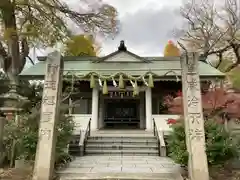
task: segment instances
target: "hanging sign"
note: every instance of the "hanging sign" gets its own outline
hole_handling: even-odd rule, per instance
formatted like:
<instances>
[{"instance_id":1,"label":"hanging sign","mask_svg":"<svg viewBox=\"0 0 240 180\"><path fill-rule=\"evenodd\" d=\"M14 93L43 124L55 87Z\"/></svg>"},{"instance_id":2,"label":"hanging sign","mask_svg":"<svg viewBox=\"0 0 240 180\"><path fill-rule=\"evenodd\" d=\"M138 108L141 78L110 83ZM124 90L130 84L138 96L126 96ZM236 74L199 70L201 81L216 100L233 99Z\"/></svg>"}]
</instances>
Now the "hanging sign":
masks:
<instances>
[{"instance_id":1,"label":"hanging sign","mask_svg":"<svg viewBox=\"0 0 240 180\"><path fill-rule=\"evenodd\" d=\"M127 97L133 97L133 92L131 91L113 91L115 92L110 92L108 93L111 98L114 97L122 97L120 98Z\"/></svg>"}]
</instances>

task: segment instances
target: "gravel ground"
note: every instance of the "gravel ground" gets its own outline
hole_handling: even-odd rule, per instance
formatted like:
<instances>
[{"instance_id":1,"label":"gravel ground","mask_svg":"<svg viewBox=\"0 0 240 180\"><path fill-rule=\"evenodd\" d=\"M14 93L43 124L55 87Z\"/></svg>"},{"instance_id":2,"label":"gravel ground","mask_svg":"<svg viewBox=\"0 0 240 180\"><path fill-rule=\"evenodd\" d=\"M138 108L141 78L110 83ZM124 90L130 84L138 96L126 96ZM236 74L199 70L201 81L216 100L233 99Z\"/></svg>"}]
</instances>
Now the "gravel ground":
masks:
<instances>
[{"instance_id":1,"label":"gravel ground","mask_svg":"<svg viewBox=\"0 0 240 180\"><path fill-rule=\"evenodd\" d=\"M0 172L0 179L3 180L31 180L32 174L32 170L30 169L1 169Z\"/></svg>"},{"instance_id":2,"label":"gravel ground","mask_svg":"<svg viewBox=\"0 0 240 180\"><path fill-rule=\"evenodd\" d=\"M0 169L0 180L32 180L32 168L28 169L18 169L12 168L14 169ZM54 179L56 179L55 177Z\"/></svg>"},{"instance_id":3,"label":"gravel ground","mask_svg":"<svg viewBox=\"0 0 240 180\"><path fill-rule=\"evenodd\" d=\"M210 171L210 180L240 180L240 170L235 170L219 169L221 170L217 169L213 169L211 170ZM190 180L186 177L184 177L184 180Z\"/></svg>"}]
</instances>

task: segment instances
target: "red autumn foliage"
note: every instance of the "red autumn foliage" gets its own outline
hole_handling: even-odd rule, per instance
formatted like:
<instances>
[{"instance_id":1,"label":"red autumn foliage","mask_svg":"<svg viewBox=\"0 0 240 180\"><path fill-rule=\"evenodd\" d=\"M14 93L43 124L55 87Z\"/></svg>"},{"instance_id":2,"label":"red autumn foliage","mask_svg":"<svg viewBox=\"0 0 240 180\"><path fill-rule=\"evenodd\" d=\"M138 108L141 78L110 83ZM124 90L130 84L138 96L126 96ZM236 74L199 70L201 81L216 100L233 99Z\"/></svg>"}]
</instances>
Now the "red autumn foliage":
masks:
<instances>
[{"instance_id":1,"label":"red autumn foliage","mask_svg":"<svg viewBox=\"0 0 240 180\"><path fill-rule=\"evenodd\" d=\"M240 118L240 93L226 92L224 89L218 88L205 92L202 96L202 102L203 112L205 116L215 117L217 116L219 117L223 115L223 114L228 116L230 118ZM171 113L176 114L183 114L183 102L182 95L179 91L175 97L171 96L166 96L164 100L164 104L168 107L168 111Z\"/></svg>"},{"instance_id":2,"label":"red autumn foliage","mask_svg":"<svg viewBox=\"0 0 240 180\"><path fill-rule=\"evenodd\" d=\"M176 121L178 120L174 119L169 118L168 120L167 118L167 124L171 124L169 125L175 124L178 122Z\"/></svg>"},{"instance_id":3,"label":"red autumn foliage","mask_svg":"<svg viewBox=\"0 0 240 180\"><path fill-rule=\"evenodd\" d=\"M177 96L182 97L182 93L183 92L179 91L177 92Z\"/></svg>"}]
</instances>

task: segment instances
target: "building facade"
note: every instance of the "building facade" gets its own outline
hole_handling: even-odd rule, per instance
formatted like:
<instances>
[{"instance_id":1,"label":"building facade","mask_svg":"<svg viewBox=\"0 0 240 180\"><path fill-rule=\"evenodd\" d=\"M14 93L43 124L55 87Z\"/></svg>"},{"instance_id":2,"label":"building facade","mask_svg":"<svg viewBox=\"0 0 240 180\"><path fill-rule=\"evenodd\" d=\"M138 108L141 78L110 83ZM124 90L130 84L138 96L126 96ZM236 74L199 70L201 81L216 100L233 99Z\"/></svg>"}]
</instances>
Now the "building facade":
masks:
<instances>
[{"instance_id":1,"label":"building facade","mask_svg":"<svg viewBox=\"0 0 240 180\"><path fill-rule=\"evenodd\" d=\"M69 113L75 116L76 124L80 124L82 118L91 118L91 130L104 129L145 129L149 131L153 129L152 119L160 117L167 114L161 106L165 95L175 93L181 89L181 74L180 57L141 57L133 53L128 51L124 44L121 44L117 51L103 57L91 57L87 56L71 57L63 57L64 65L64 78L74 84L79 89L79 93L72 95L69 101L70 106ZM46 66L45 61L47 57L39 57L39 62L21 73L21 77L31 80L43 79ZM199 61L199 70L201 82L220 80L224 78L224 74L204 62ZM163 121L163 126L166 126Z\"/></svg>"}]
</instances>

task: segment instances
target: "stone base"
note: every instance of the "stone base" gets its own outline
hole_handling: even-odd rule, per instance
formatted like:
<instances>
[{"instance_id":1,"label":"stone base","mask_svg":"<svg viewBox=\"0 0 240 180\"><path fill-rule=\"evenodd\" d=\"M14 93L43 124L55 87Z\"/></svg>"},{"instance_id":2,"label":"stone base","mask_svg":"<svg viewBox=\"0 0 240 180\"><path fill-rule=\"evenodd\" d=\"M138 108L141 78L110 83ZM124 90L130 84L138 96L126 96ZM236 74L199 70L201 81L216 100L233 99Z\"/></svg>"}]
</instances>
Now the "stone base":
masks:
<instances>
[{"instance_id":1,"label":"stone base","mask_svg":"<svg viewBox=\"0 0 240 180\"><path fill-rule=\"evenodd\" d=\"M15 160L15 168L24 169L29 169L33 167L33 163L31 161L27 161L22 159L18 160Z\"/></svg>"},{"instance_id":2,"label":"stone base","mask_svg":"<svg viewBox=\"0 0 240 180\"><path fill-rule=\"evenodd\" d=\"M183 178L184 177L188 177L188 168L183 166L181 166L180 172Z\"/></svg>"}]
</instances>

